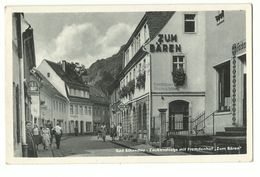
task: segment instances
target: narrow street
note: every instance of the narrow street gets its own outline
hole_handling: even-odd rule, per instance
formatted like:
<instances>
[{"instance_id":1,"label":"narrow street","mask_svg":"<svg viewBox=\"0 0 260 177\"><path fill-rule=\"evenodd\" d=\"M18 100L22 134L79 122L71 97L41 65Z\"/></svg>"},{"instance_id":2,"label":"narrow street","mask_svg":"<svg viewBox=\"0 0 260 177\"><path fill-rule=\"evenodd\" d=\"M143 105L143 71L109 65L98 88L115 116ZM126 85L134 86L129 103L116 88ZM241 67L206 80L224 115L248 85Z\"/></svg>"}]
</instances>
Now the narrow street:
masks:
<instances>
[{"instance_id":1,"label":"narrow street","mask_svg":"<svg viewBox=\"0 0 260 177\"><path fill-rule=\"evenodd\" d=\"M55 157L76 157L97 156L143 156L147 155L146 153L138 152L134 152L130 150L130 152L120 152L120 150L125 149L125 148L116 144L112 143L109 136L107 136L107 139L104 143L101 139L97 139L97 136L67 136L69 137L64 137L61 142L61 146L60 150L56 149L55 143L53 143L52 148L52 155Z\"/></svg>"}]
</instances>

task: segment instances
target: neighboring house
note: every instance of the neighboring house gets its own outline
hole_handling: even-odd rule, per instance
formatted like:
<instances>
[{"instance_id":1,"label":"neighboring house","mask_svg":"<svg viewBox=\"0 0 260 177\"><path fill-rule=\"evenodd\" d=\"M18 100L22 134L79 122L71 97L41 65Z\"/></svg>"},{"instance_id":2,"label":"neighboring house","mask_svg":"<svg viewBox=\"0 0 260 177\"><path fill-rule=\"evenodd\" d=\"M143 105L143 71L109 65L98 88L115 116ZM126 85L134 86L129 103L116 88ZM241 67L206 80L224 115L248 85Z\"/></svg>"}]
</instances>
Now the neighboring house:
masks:
<instances>
[{"instance_id":1,"label":"neighboring house","mask_svg":"<svg viewBox=\"0 0 260 177\"><path fill-rule=\"evenodd\" d=\"M105 124L108 130L109 130L110 124L109 104L109 100L107 96L99 89L94 86L90 86L90 99L93 104L93 129L94 133L97 133L98 130L101 125L101 124Z\"/></svg>"},{"instance_id":2,"label":"neighboring house","mask_svg":"<svg viewBox=\"0 0 260 177\"><path fill-rule=\"evenodd\" d=\"M35 54L34 45L33 30L26 20L24 18L24 13L13 13L12 16L12 46L13 54L12 52L13 62L12 60L13 74L13 128L14 156L26 156L26 142L25 125L26 121L31 121L30 107L31 105L31 98L28 92L28 86L30 79L30 71L35 65Z\"/></svg>"},{"instance_id":3,"label":"neighboring house","mask_svg":"<svg viewBox=\"0 0 260 177\"><path fill-rule=\"evenodd\" d=\"M68 132L71 133L80 133L80 134L93 132L94 123L102 121L101 117L103 116L98 116L99 120L94 119L94 110L100 101L98 96L96 97L96 93L92 94L92 87L87 85L88 84L83 83L79 76L71 69L66 61L63 61L59 63L55 63L45 59L39 66L38 69L50 82L61 94L69 100L68 122L67 124ZM107 106L108 109L108 103Z\"/></svg>"},{"instance_id":4,"label":"neighboring house","mask_svg":"<svg viewBox=\"0 0 260 177\"><path fill-rule=\"evenodd\" d=\"M58 123L60 123L64 133L68 133L68 126L67 128L68 120L68 107L69 103L67 99L63 95L59 93L55 87L47 80L45 76L35 69L34 68L31 72L31 77L29 85L29 88L32 100L31 111L31 113L33 117L33 123L39 126L39 127L43 127L43 125L51 123L53 127Z\"/></svg>"},{"instance_id":5,"label":"neighboring house","mask_svg":"<svg viewBox=\"0 0 260 177\"><path fill-rule=\"evenodd\" d=\"M246 15L245 11L220 11L213 11L207 12L206 20L207 24L206 29L207 38L206 43L207 48L206 53L207 57L206 64L206 89L205 108L207 120L205 122L205 130L207 134L213 134L219 136L229 136L228 142L232 142L231 139L235 136L240 136L240 141L241 139L245 145L246 141L247 106L247 89L246 85L247 77L247 66L246 57L248 49L246 47Z\"/></svg>"}]
</instances>

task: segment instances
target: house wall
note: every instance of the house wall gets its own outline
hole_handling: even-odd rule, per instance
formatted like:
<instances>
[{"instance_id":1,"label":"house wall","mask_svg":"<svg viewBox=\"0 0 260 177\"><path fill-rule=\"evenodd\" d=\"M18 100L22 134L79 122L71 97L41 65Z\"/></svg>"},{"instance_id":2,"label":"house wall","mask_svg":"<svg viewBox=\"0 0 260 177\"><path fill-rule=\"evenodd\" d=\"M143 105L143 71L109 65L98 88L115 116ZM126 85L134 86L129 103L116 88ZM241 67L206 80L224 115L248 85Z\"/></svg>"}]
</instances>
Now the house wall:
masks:
<instances>
[{"instance_id":1,"label":"house wall","mask_svg":"<svg viewBox=\"0 0 260 177\"><path fill-rule=\"evenodd\" d=\"M189 114L190 120L194 119L205 110L205 75L206 49L206 38L205 29L206 23L205 12L196 12L196 33L184 33L184 16L185 12L176 12L165 26L158 34L172 34L177 36L177 42L164 42L161 44L176 44L181 46L181 51L171 53L169 52L151 52L150 48L150 44L157 45L159 39L158 35L146 46L151 55L151 84L152 100L151 111L152 115L155 119L155 133L160 134L159 132L161 125L158 108L166 108L166 131L168 131L169 113L169 103L176 100L183 100L189 102ZM173 55L184 55L184 70L186 74L185 82L183 86L176 86L173 81L172 70L173 72Z\"/></svg>"},{"instance_id":2,"label":"house wall","mask_svg":"<svg viewBox=\"0 0 260 177\"><path fill-rule=\"evenodd\" d=\"M216 24L215 16L218 15L218 11L210 11L206 13L206 24L207 22L206 31L207 36L206 41L207 50L206 53L207 60L206 61L206 97L205 101L206 109L206 115L210 114L218 109L218 75L216 71L213 67L218 65L226 61L231 60L232 56L232 46L233 44L245 39L246 28L245 21L245 11L224 11L224 22L218 25ZM219 123L215 124L217 131L224 131L224 127L228 127L232 126L232 120L231 111L224 113L224 115L220 113L216 118ZM207 131L211 131L212 124L209 123ZM241 122L241 116L237 118L237 122ZM241 100L239 94L237 100ZM237 62L241 62L238 59ZM231 63L231 69L232 67L232 61ZM239 113L236 114L239 115Z\"/></svg>"},{"instance_id":3,"label":"house wall","mask_svg":"<svg viewBox=\"0 0 260 177\"><path fill-rule=\"evenodd\" d=\"M19 108L20 102L20 73L20 60L18 56L18 51L17 30L17 26L16 21L18 20L14 14L13 13L12 24L13 29L12 32L12 65L13 69L12 73L13 85L13 132L12 130L13 138L14 156L16 157L20 157L22 156L21 141L21 135L20 137L18 136L22 134L21 129L18 128L17 130L17 127L21 127L21 111ZM16 92L16 89L18 89L18 92ZM17 107L18 105L18 109Z\"/></svg>"},{"instance_id":4,"label":"house wall","mask_svg":"<svg viewBox=\"0 0 260 177\"><path fill-rule=\"evenodd\" d=\"M152 92L161 92L165 93L170 92L205 92L205 42L206 38L205 33L205 12L196 12L197 16L197 32L189 34L190 33L184 33L184 12L176 12L165 26L158 34L170 34L177 35L177 44L181 45L182 52L185 57L185 62L186 82L184 86L179 88L176 87L173 82L172 75L173 68L172 64L173 60L172 58L173 54L169 52L155 52L151 54L152 78ZM149 45L152 44L156 45L156 41L157 42L159 38L158 36L145 47L149 49Z\"/></svg>"},{"instance_id":5,"label":"house wall","mask_svg":"<svg viewBox=\"0 0 260 177\"><path fill-rule=\"evenodd\" d=\"M64 82L55 72L49 65L45 60L43 60L40 65L39 65L37 69L43 74L56 89L66 98L67 98L67 96L65 88L65 84ZM47 76L47 73L50 73L50 77Z\"/></svg>"}]
</instances>

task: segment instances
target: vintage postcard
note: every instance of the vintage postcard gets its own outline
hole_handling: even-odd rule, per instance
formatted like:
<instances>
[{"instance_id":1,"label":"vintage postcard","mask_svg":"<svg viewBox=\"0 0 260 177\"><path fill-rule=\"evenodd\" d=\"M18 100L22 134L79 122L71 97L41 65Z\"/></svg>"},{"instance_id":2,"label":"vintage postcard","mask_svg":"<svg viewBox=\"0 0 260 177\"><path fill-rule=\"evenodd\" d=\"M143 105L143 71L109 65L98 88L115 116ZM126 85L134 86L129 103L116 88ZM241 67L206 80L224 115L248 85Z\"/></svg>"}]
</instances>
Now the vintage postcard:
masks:
<instances>
[{"instance_id":1,"label":"vintage postcard","mask_svg":"<svg viewBox=\"0 0 260 177\"><path fill-rule=\"evenodd\" d=\"M6 161L11 164L60 163L129 163L174 162L248 162L253 160L252 135L252 10L251 4L201 5L148 5L108 6L14 6L6 7L6 72L6 135Z\"/></svg>"}]
</instances>

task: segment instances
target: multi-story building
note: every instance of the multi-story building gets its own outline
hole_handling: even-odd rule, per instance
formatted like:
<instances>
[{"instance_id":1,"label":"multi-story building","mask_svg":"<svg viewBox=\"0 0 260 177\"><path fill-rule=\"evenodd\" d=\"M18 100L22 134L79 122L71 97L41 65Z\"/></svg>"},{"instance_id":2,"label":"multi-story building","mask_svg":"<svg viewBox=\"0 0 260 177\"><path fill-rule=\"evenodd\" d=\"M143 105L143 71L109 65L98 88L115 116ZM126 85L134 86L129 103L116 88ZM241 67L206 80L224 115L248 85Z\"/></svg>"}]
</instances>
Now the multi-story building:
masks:
<instances>
[{"instance_id":1,"label":"multi-story building","mask_svg":"<svg viewBox=\"0 0 260 177\"><path fill-rule=\"evenodd\" d=\"M13 13L12 16L12 52L13 80L13 136L14 156L27 156L26 147L26 138L25 125L26 121L31 121L30 109L30 105L31 100L30 96L28 92L28 86L30 79L30 71L35 65L35 54L34 45L33 30L26 20L24 18L24 13Z\"/></svg>"},{"instance_id":2,"label":"multi-story building","mask_svg":"<svg viewBox=\"0 0 260 177\"><path fill-rule=\"evenodd\" d=\"M123 126L124 133L137 133L139 138L148 141L154 141L158 139L161 134L161 128L164 127L163 132L176 132L185 134L189 132L188 121L200 113L204 111L205 87L205 12L147 12L142 19L125 46L124 67L119 78L119 92L120 102L118 106L119 111L113 113L122 117L121 122ZM165 119L161 121L159 109L165 107ZM199 63L200 69L194 67ZM114 93L113 96L118 95ZM178 121L183 123L177 123Z\"/></svg>"},{"instance_id":3,"label":"multi-story building","mask_svg":"<svg viewBox=\"0 0 260 177\"><path fill-rule=\"evenodd\" d=\"M90 86L83 82L71 69L66 61L62 61L61 63L55 63L48 60L43 60L41 64L37 68L57 90L61 94L67 99L69 103L68 108L68 122L66 123L66 127L69 133L75 133L77 132L81 134L86 133L90 133L94 132L94 129L102 123L109 122L108 110L109 104L105 98L105 95L99 90L92 86Z\"/></svg>"},{"instance_id":4,"label":"multi-story building","mask_svg":"<svg viewBox=\"0 0 260 177\"><path fill-rule=\"evenodd\" d=\"M93 104L93 129L94 133L97 133L98 129L100 128L101 124L105 124L108 130L109 130L110 124L109 104L109 100L107 95L106 95L99 89L93 86L90 86L90 99Z\"/></svg>"},{"instance_id":5,"label":"multi-story building","mask_svg":"<svg viewBox=\"0 0 260 177\"><path fill-rule=\"evenodd\" d=\"M111 123L122 123L124 133L128 134L135 133L139 139L147 141L163 141L171 138L196 136L201 135L214 135L218 131L224 131L225 127L236 126L245 126L246 120L246 92L245 31L245 11L224 11L215 11L209 12L203 11L193 12L178 11L174 12L146 12L144 16L129 39L124 48L124 60L123 69L114 86L110 99L111 101ZM219 119L214 122L211 117L213 112L219 114Z\"/></svg>"},{"instance_id":6,"label":"multi-story building","mask_svg":"<svg viewBox=\"0 0 260 177\"><path fill-rule=\"evenodd\" d=\"M61 94L58 91L46 78L45 76L41 74L38 70L34 69L31 72L31 76L29 85L29 89L31 97L32 102L31 109L31 114L33 118L33 123L41 127L45 124L47 124L51 123L53 127L58 123L60 124L63 129L63 133L68 133L67 125L68 119L68 106L69 104L67 99Z\"/></svg>"}]
</instances>

